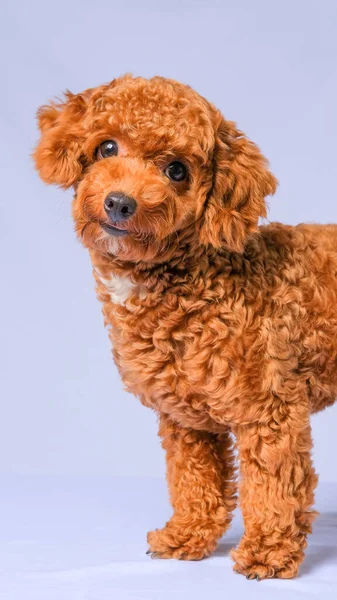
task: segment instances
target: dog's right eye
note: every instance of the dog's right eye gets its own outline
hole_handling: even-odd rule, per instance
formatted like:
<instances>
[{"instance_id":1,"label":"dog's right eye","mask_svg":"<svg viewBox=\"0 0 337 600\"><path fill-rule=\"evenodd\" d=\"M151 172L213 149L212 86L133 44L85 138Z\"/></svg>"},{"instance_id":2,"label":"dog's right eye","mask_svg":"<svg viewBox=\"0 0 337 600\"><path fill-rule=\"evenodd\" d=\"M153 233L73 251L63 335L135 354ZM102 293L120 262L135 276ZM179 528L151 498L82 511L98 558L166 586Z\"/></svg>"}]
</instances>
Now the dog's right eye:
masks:
<instances>
[{"instance_id":1,"label":"dog's right eye","mask_svg":"<svg viewBox=\"0 0 337 600\"><path fill-rule=\"evenodd\" d=\"M102 159L114 156L117 156L118 152L118 146L116 142L112 140L108 140L103 142L97 147L96 154L97 159Z\"/></svg>"}]
</instances>

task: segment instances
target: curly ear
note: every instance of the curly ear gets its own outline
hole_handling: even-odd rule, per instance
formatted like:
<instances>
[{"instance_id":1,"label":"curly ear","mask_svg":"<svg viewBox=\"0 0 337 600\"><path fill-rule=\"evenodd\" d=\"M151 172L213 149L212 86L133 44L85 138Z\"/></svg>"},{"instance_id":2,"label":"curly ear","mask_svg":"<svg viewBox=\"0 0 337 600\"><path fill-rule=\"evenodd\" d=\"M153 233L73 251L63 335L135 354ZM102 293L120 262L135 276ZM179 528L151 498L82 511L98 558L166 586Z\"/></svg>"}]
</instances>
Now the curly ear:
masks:
<instances>
[{"instance_id":1,"label":"curly ear","mask_svg":"<svg viewBox=\"0 0 337 600\"><path fill-rule=\"evenodd\" d=\"M238 130L233 122L225 121L221 114L217 111L215 115L216 119L216 137L213 158L214 170L212 187L207 198L200 233L201 243L210 244L217 248L225 246L231 250L241 252L250 233L257 230L259 216L266 216L266 208L265 197L276 192L277 181L268 169L268 164L256 145L250 141Z\"/></svg>"},{"instance_id":2,"label":"curly ear","mask_svg":"<svg viewBox=\"0 0 337 600\"><path fill-rule=\"evenodd\" d=\"M42 179L47 183L54 183L66 188L76 183L80 177L84 166L81 150L85 137L85 133L82 122L87 108L87 104L91 89L81 94L74 95L69 92L65 92L65 101L60 103L52 103L47 106L43 106L37 111L38 124L42 135L33 155L36 167Z\"/></svg>"}]
</instances>

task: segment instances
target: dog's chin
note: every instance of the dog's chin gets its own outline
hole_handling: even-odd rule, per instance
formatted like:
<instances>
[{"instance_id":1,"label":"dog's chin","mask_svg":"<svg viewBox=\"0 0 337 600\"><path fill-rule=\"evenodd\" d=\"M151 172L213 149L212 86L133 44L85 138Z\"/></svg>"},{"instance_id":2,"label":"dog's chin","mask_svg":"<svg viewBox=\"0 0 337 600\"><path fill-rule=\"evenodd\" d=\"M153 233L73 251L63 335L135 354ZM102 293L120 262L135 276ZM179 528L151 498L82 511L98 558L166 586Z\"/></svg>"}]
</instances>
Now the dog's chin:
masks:
<instances>
[{"instance_id":1,"label":"dog's chin","mask_svg":"<svg viewBox=\"0 0 337 600\"><path fill-rule=\"evenodd\" d=\"M88 221L82 226L77 222L77 230L82 243L86 248L110 255L120 260L136 263L142 261L153 263L160 263L163 258L167 258L169 248L166 240L157 236L153 233L148 232L142 235L131 230L127 230L124 223L124 229L120 229L114 225L101 221Z\"/></svg>"},{"instance_id":2,"label":"dog's chin","mask_svg":"<svg viewBox=\"0 0 337 600\"><path fill-rule=\"evenodd\" d=\"M129 235L129 231L125 228L118 227L115 223L114 225L105 223L106 222L101 222L100 225L104 232L108 234L110 236L119 237L123 237Z\"/></svg>"},{"instance_id":3,"label":"dog's chin","mask_svg":"<svg viewBox=\"0 0 337 600\"><path fill-rule=\"evenodd\" d=\"M90 250L94 250L104 254L108 254L122 260L137 261L142 259L143 251L143 247L141 241L136 241L133 237L133 233L125 228L121 229L114 225L101 221L89 221L82 230L80 236L82 244Z\"/></svg>"}]
</instances>

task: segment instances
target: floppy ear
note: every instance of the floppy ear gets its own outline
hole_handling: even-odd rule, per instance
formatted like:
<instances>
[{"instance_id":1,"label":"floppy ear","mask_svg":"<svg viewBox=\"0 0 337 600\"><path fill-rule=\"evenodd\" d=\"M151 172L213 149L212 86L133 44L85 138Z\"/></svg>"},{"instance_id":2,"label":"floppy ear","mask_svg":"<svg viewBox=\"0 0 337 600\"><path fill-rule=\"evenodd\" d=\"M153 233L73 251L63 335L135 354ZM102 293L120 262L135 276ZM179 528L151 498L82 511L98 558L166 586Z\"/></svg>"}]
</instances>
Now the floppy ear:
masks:
<instances>
[{"instance_id":1,"label":"floppy ear","mask_svg":"<svg viewBox=\"0 0 337 600\"><path fill-rule=\"evenodd\" d=\"M234 122L226 121L217 110L216 115L216 137L213 158L213 184L206 201L204 214L200 232L201 243L210 244L217 248L225 246L231 250L241 252L250 233L257 230L259 216L266 216L266 209L265 196L275 193L277 181L268 169L268 164L256 145L247 139L235 126Z\"/></svg>"},{"instance_id":2,"label":"floppy ear","mask_svg":"<svg viewBox=\"0 0 337 600\"><path fill-rule=\"evenodd\" d=\"M33 154L36 166L42 179L47 183L54 183L66 188L76 183L80 177L83 169L85 160L81 153L81 149L86 136L82 123L83 117L87 109L88 98L90 94L90 90L81 94L74 95L69 92L65 93L65 101L61 103L52 103L47 106L42 106L37 113L38 123L41 134L40 140Z\"/></svg>"}]
</instances>

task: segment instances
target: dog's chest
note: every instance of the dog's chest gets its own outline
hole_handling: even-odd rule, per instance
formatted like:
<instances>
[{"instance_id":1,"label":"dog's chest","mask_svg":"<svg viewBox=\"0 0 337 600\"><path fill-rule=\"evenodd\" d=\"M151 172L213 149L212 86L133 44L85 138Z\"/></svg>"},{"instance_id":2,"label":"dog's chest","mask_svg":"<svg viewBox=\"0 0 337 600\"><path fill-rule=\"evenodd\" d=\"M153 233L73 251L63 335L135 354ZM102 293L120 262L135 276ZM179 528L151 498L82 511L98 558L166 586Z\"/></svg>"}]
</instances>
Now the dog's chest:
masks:
<instances>
[{"instance_id":1,"label":"dog's chest","mask_svg":"<svg viewBox=\"0 0 337 600\"><path fill-rule=\"evenodd\" d=\"M95 268L96 278L103 289L108 295L111 303L117 305L124 306L131 297L132 295L136 295L141 298L145 296L145 290L142 285L133 283L129 277L111 273L107 276L105 276L97 269Z\"/></svg>"},{"instance_id":2,"label":"dog's chest","mask_svg":"<svg viewBox=\"0 0 337 600\"><path fill-rule=\"evenodd\" d=\"M261 379L261 361L266 352L267 342L262 340L256 320L248 319L250 314L243 302L233 303L230 299L209 303L209 296L204 300L189 294L178 294L173 288L157 294L147 291L144 286L117 275L100 275L96 272L98 284L98 295L104 306L103 310L113 348L114 358L126 389L140 398L143 404L169 415L183 426L214 431L231 423L238 423L256 416L258 410L255 399L260 395ZM259 343L258 349L253 347L257 339Z\"/></svg>"},{"instance_id":3,"label":"dog's chest","mask_svg":"<svg viewBox=\"0 0 337 600\"><path fill-rule=\"evenodd\" d=\"M235 394L232 366L237 349L236 341L231 332L232 325L220 314L220 306L211 310L207 303L203 306L200 302L194 307L192 302L168 292L155 302L141 285L136 285L126 278L115 276L99 277L99 295L104 304L104 312L107 324L111 326L109 335L112 342L115 360L126 389L140 398L145 405L170 415L184 426L217 431L219 426L212 416L212 402L216 405L219 401L223 403L227 388L231 399Z\"/></svg>"}]
</instances>

